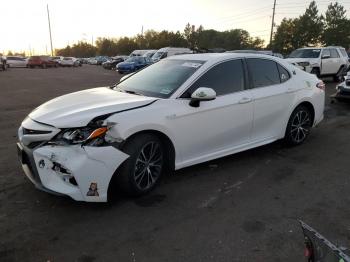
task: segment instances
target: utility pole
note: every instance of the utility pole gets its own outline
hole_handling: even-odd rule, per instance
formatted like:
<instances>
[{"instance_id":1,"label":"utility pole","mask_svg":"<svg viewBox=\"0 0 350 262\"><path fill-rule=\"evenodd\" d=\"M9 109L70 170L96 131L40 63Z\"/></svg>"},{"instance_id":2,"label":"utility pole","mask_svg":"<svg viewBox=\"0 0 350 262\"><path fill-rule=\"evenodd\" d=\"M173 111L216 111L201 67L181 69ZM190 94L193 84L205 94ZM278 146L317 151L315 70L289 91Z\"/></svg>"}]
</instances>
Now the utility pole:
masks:
<instances>
[{"instance_id":1,"label":"utility pole","mask_svg":"<svg viewBox=\"0 0 350 262\"><path fill-rule=\"evenodd\" d=\"M142 24L141 35L142 37L143 35L143 26Z\"/></svg>"},{"instance_id":2,"label":"utility pole","mask_svg":"<svg viewBox=\"0 0 350 262\"><path fill-rule=\"evenodd\" d=\"M51 52L51 56L53 56L53 48L52 39L51 28L50 21L49 8L47 3L47 10L48 20L49 32L50 38Z\"/></svg>"},{"instance_id":3,"label":"utility pole","mask_svg":"<svg viewBox=\"0 0 350 262\"><path fill-rule=\"evenodd\" d=\"M274 26L275 10L276 4L276 0L274 0L273 10L272 19L271 29L270 38L270 47L272 44L273 30Z\"/></svg>"}]
</instances>

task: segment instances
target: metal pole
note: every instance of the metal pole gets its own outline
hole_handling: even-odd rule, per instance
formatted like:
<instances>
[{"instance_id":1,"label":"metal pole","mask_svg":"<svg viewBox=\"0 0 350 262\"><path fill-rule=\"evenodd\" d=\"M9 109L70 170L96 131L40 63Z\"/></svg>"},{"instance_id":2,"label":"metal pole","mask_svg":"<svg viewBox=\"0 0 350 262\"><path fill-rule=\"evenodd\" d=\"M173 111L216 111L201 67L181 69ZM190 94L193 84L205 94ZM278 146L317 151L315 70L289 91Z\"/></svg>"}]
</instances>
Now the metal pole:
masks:
<instances>
[{"instance_id":1,"label":"metal pole","mask_svg":"<svg viewBox=\"0 0 350 262\"><path fill-rule=\"evenodd\" d=\"M51 56L53 56L53 48L52 39L51 28L50 21L49 8L47 3L47 12L48 18L49 32L50 38L51 52Z\"/></svg>"},{"instance_id":2,"label":"metal pole","mask_svg":"<svg viewBox=\"0 0 350 262\"><path fill-rule=\"evenodd\" d=\"M272 44L273 30L274 26L275 10L276 4L276 0L274 0L273 10L272 19L271 29L270 38L270 47Z\"/></svg>"}]
</instances>

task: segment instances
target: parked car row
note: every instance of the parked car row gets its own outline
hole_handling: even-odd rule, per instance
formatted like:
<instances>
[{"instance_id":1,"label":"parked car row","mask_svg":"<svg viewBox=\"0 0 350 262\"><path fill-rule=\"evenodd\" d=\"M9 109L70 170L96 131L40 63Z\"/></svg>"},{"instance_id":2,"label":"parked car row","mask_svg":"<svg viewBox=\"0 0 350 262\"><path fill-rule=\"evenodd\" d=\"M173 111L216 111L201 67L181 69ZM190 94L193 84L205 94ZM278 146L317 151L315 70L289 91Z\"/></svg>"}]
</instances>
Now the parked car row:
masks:
<instances>
[{"instance_id":1,"label":"parked car row","mask_svg":"<svg viewBox=\"0 0 350 262\"><path fill-rule=\"evenodd\" d=\"M39 68L56 67L60 66L65 67L72 67L81 66L82 64L81 60L77 58L73 57L65 57L59 56L53 57L45 55L38 56L30 56L29 58L18 56L0 56L1 67L4 71L7 68L26 68L24 67L30 68L41 67Z\"/></svg>"}]
</instances>

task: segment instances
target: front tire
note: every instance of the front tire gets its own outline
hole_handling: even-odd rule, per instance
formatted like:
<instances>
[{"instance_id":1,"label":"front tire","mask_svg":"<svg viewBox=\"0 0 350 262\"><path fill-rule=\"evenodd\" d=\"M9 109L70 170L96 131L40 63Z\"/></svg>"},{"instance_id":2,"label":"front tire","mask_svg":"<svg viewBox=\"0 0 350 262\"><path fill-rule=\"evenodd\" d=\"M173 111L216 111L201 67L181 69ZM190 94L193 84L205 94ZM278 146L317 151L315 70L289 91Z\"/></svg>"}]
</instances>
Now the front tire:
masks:
<instances>
[{"instance_id":1,"label":"front tire","mask_svg":"<svg viewBox=\"0 0 350 262\"><path fill-rule=\"evenodd\" d=\"M311 72L309 73L314 74L318 77L319 79L321 75L320 70L319 68L312 68Z\"/></svg>"},{"instance_id":2,"label":"front tire","mask_svg":"<svg viewBox=\"0 0 350 262\"><path fill-rule=\"evenodd\" d=\"M151 134L142 134L130 139L124 147L123 151L130 156L122 165L117 175L117 186L125 193L129 195L136 196L145 194L153 190L160 180L164 165L164 148L159 138Z\"/></svg>"},{"instance_id":3,"label":"front tire","mask_svg":"<svg viewBox=\"0 0 350 262\"><path fill-rule=\"evenodd\" d=\"M290 117L287 127L285 137L284 139L287 145L294 146L302 144L306 139L310 133L312 126L312 116L309 108L303 105L300 105L295 109Z\"/></svg>"}]
</instances>

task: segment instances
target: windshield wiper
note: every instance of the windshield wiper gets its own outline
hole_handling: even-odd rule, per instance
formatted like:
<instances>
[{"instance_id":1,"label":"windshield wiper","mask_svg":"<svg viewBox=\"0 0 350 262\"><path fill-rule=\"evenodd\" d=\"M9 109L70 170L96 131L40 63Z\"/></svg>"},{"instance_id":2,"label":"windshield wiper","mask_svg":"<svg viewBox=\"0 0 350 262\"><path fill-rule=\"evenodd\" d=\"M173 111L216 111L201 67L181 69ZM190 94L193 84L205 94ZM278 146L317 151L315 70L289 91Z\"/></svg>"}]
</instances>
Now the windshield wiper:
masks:
<instances>
[{"instance_id":1,"label":"windshield wiper","mask_svg":"<svg viewBox=\"0 0 350 262\"><path fill-rule=\"evenodd\" d=\"M123 92L136 95L144 96L144 95L135 91L128 90L122 89L118 89L122 92Z\"/></svg>"}]
</instances>

